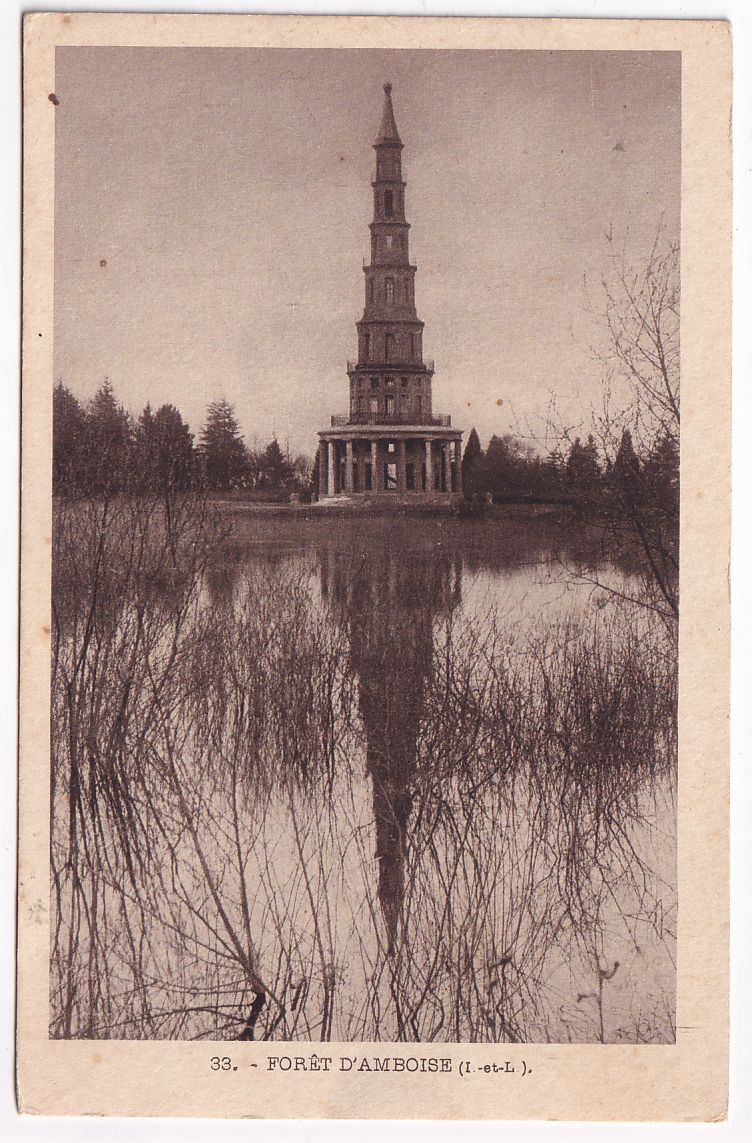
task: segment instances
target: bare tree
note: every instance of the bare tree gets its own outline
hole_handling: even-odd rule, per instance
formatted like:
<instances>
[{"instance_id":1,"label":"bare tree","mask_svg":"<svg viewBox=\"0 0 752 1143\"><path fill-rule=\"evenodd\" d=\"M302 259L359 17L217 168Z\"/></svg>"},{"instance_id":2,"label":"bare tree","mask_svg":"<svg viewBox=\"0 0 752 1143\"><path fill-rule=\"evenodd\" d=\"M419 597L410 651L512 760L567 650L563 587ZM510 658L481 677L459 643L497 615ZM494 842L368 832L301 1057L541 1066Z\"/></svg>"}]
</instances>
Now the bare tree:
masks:
<instances>
[{"instance_id":1,"label":"bare tree","mask_svg":"<svg viewBox=\"0 0 752 1143\"><path fill-rule=\"evenodd\" d=\"M666 241L659 232L643 266L636 269L630 266L625 249L612 256L612 275L602 277L601 286L605 300L604 315L609 335L607 351L597 355L604 366L604 378L609 388L617 377L627 382L633 400L622 413L623 427L630 428L636 441L643 451L650 451L660 438L669 438L679 448L680 401L679 392L680 366L680 290L678 241ZM603 428L610 424L609 409ZM613 433L608 441L613 445Z\"/></svg>"},{"instance_id":2,"label":"bare tree","mask_svg":"<svg viewBox=\"0 0 752 1143\"><path fill-rule=\"evenodd\" d=\"M593 410L590 429L603 461L604 481L580 492L576 505L584 519L603 528L605 555L630 564L640 583L639 599L672 625L678 618L680 375L680 289L678 241L666 239L661 230L641 265L631 265L625 246L609 254L610 269L600 279L600 302L590 306L606 333L601 346L592 348L603 378L603 401L600 410ZM574 431L560 425L552 427L562 458L572 451ZM598 586L612 589L593 573ZM611 250L614 241L610 233L606 238Z\"/></svg>"}]
</instances>

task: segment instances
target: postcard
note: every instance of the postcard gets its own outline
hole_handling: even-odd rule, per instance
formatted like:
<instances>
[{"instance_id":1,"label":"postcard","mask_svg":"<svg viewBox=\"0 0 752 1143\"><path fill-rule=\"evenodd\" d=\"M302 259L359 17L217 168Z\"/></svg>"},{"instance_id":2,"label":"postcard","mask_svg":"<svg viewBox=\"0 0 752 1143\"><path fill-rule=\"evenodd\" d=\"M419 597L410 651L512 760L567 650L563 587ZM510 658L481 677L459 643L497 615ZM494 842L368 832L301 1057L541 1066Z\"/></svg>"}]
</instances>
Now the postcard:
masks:
<instances>
[{"instance_id":1,"label":"postcard","mask_svg":"<svg viewBox=\"0 0 752 1143\"><path fill-rule=\"evenodd\" d=\"M728 720L730 476L731 36L726 22L41 14L25 18L18 1082L20 1110L31 1114L438 1119L717 1120L726 1116L728 1049Z\"/></svg>"}]
</instances>

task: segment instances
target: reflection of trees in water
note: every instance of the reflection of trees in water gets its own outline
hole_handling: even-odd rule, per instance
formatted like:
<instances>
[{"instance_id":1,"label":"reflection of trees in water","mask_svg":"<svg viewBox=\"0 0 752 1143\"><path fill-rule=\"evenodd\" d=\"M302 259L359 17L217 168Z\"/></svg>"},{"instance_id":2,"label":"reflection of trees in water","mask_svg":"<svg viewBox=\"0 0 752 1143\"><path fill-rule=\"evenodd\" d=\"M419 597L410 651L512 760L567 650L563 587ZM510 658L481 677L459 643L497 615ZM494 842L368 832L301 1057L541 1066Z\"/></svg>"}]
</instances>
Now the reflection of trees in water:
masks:
<instances>
[{"instance_id":1,"label":"reflection of trees in water","mask_svg":"<svg viewBox=\"0 0 752 1143\"><path fill-rule=\"evenodd\" d=\"M582 992L560 1006L561 1022L576 1039L589 1039L595 995L600 1039L605 1038L603 989L611 996L654 958L656 971L671 976L671 839L673 804L655 790L670 778L675 748L675 686L671 648L645 639L623 614L577 624L499 624L498 616L454 614L461 592L462 562L446 545L417 555L386 546L363 557L328 549L321 553L321 588L348 637L373 792L379 904L386 929L390 1009L387 1017L375 986L372 1001L375 1024L402 1039L525 1039L533 1027L542 1039L559 1038L553 999L566 996L556 975L583 980ZM652 1038L671 1037L672 1005L669 993L637 1034ZM474 566L514 565L514 547L509 542L502 553L477 552ZM666 837L664 853L648 852L658 837ZM632 1036L612 1022L608 1037ZM641 946L652 944L647 961Z\"/></svg>"},{"instance_id":2,"label":"reflection of trees in water","mask_svg":"<svg viewBox=\"0 0 752 1143\"><path fill-rule=\"evenodd\" d=\"M416 769L418 736L433 663L433 627L437 614L448 614L460 600L462 566L460 556L438 551L407 556L387 546L360 556L328 548L321 551L321 588L348 634L352 667L358 681L359 708L366 738L367 771L372 781L377 860L379 865L378 894L386 928L388 954L393 955L404 898L408 824L413 804L413 781Z\"/></svg>"},{"instance_id":3,"label":"reflection of trees in water","mask_svg":"<svg viewBox=\"0 0 752 1143\"><path fill-rule=\"evenodd\" d=\"M223 547L155 527L153 515L127 505L93 529L88 510L57 522L53 676L53 919L51 1031L54 1036L236 1037L251 1013L256 1038L372 1040L616 1039L620 1035L614 1014L601 1009L629 971L609 940L621 907L642 947L626 1000L646 1010L650 1028L625 1018L624 1040L670 1038L646 981L672 910L671 785L675 755L675 684L671 652L622 614L606 610L557 625L527 613L501 623L497 612L458 605L468 590L466 547L476 546L481 567L493 568L514 556L514 534L397 523L328 530L294 549L294 559L267 559L258 545ZM652 854L654 823L670 838L664 854ZM668 810L652 794L666 779Z\"/></svg>"},{"instance_id":4,"label":"reflection of trees in water","mask_svg":"<svg viewBox=\"0 0 752 1143\"><path fill-rule=\"evenodd\" d=\"M527 510L522 514L509 513L500 518L462 520L451 517L409 520L398 517L341 518L334 521L317 519L253 523L247 534L221 543L207 567L206 585L215 599L231 603L238 578L251 561L276 573L296 560L304 560L312 551L317 553L321 567L353 563L352 574L362 565L365 576L381 575L380 553L389 550L400 567L396 574L405 575L402 565L406 560L425 567L460 563L465 578L484 571L504 578L529 568L545 569L546 576L558 568L581 570L600 567L607 561L629 576L637 566L629 551L622 551L617 561L608 549L602 531L575 521L565 510ZM424 606L435 607L427 593L421 598Z\"/></svg>"}]
</instances>

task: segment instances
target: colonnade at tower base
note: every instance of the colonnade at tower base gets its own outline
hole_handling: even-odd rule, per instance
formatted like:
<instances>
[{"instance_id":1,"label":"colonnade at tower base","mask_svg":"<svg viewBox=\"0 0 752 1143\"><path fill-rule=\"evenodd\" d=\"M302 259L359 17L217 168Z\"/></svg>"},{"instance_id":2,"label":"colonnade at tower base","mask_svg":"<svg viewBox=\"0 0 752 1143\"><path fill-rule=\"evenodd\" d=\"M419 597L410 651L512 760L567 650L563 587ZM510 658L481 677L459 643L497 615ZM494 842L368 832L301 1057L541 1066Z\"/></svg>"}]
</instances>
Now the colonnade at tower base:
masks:
<instances>
[{"instance_id":1,"label":"colonnade at tower base","mask_svg":"<svg viewBox=\"0 0 752 1143\"><path fill-rule=\"evenodd\" d=\"M358 429L351 425L343 429L320 432L319 499L341 496L368 496L450 500L458 498L462 491L461 466L461 431L447 429L424 429L418 426L406 430L391 426L383 426Z\"/></svg>"}]
</instances>

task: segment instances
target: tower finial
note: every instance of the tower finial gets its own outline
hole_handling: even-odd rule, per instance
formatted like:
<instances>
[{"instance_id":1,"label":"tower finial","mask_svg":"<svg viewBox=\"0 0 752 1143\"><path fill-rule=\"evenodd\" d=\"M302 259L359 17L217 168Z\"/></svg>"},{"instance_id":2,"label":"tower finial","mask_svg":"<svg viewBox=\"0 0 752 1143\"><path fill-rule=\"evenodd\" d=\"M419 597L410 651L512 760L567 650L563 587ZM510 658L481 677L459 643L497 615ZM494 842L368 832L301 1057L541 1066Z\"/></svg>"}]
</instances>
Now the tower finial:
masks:
<instances>
[{"instance_id":1,"label":"tower finial","mask_svg":"<svg viewBox=\"0 0 752 1143\"><path fill-rule=\"evenodd\" d=\"M383 89L385 96L382 120L378 137L375 145L378 146L385 143L401 147L402 145L395 121L391 98L392 84L388 82L383 84Z\"/></svg>"}]
</instances>

